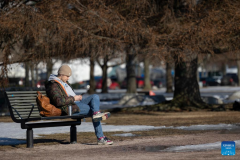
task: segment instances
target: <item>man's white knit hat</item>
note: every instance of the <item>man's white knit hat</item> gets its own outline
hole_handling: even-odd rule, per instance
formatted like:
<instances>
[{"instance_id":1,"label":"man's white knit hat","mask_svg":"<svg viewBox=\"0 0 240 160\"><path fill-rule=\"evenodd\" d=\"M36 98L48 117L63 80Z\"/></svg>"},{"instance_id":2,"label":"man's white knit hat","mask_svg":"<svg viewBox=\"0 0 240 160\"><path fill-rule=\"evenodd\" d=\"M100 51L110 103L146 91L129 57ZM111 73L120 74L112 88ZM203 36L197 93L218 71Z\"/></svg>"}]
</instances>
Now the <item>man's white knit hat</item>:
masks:
<instances>
[{"instance_id":1,"label":"man's white knit hat","mask_svg":"<svg viewBox=\"0 0 240 160\"><path fill-rule=\"evenodd\" d=\"M61 75L70 76L72 75L72 73L71 69L68 65L64 64L59 68L58 72L59 76L61 73Z\"/></svg>"}]
</instances>

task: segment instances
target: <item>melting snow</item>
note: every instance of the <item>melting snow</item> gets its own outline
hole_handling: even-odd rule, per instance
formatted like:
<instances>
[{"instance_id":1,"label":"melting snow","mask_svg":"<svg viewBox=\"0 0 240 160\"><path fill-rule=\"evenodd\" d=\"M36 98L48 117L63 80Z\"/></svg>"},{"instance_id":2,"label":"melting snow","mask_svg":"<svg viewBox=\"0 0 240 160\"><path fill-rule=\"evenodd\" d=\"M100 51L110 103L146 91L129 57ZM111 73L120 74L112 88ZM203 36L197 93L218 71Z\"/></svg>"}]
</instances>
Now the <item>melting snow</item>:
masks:
<instances>
[{"instance_id":1,"label":"melting snow","mask_svg":"<svg viewBox=\"0 0 240 160\"><path fill-rule=\"evenodd\" d=\"M167 148L161 151L177 152L181 152L194 151L211 150L216 149L221 149L221 142L217 142L213 143L201 144L195 145L191 145L179 146L175 146ZM236 148L240 148L240 140L235 140L234 143L235 141Z\"/></svg>"},{"instance_id":2,"label":"melting snow","mask_svg":"<svg viewBox=\"0 0 240 160\"><path fill-rule=\"evenodd\" d=\"M112 136L116 136L127 137L131 137L136 136L136 134L128 133L124 133L122 134L115 134Z\"/></svg>"},{"instance_id":3,"label":"melting snow","mask_svg":"<svg viewBox=\"0 0 240 160\"><path fill-rule=\"evenodd\" d=\"M173 127L176 129L191 130L220 130L225 129L229 130L234 129L240 129L240 125L238 124L218 124L216 125L197 125L187 126Z\"/></svg>"},{"instance_id":4,"label":"melting snow","mask_svg":"<svg viewBox=\"0 0 240 160\"><path fill-rule=\"evenodd\" d=\"M16 123L0 123L0 129L1 127L0 133L0 137L9 138L25 139L26 137L26 130L20 128L20 124ZM158 129L167 128L164 126L154 127L154 126L134 125L117 125L119 126L113 125L106 125L103 123L102 122L102 127L104 132L113 132L120 131L127 132L136 131L147 130ZM65 133L69 133L70 131L70 127L68 126L64 127L60 127L42 128L35 128L33 129L34 135L34 137L39 137L39 135L46 134ZM82 124L77 126L77 131L80 132L94 132L94 130L93 126L91 122L82 122Z\"/></svg>"}]
</instances>

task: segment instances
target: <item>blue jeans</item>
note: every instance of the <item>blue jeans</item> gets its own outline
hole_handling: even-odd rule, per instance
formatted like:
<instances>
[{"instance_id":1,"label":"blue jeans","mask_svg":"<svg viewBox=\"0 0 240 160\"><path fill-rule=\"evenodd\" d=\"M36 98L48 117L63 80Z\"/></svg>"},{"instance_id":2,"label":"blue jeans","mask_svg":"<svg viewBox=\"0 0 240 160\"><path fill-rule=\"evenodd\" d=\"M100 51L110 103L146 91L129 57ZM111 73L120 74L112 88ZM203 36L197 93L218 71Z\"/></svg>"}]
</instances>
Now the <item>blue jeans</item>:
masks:
<instances>
[{"instance_id":1,"label":"blue jeans","mask_svg":"<svg viewBox=\"0 0 240 160\"><path fill-rule=\"evenodd\" d=\"M99 111L100 102L99 97L98 95L94 94L89 96L88 97L83 99L80 101L75 102L75 104L79 107L80 111L79 113L75 113L74 115L81 114L81 115L85 115L89 117L92 117L93 113ZM97 122L92 121L94 128L95 132L95 136L96 134L97 138L99 138L104 136L103 134L102 127L100 122L101 121Z\"/></svg>"}]
</instances>

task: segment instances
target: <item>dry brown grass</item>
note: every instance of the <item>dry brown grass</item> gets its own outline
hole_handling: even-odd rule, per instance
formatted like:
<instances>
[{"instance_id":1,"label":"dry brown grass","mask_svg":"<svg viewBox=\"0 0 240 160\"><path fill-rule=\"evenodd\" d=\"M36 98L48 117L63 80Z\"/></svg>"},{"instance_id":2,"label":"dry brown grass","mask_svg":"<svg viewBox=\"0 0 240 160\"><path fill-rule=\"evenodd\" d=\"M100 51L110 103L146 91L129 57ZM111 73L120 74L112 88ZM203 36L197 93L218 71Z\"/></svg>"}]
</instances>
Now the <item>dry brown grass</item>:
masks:
<instances>
[{"instance_id":1,"label":"dry brown grass","mask_svg":"<svg viewBox=\"0 0 240 160\"><path fill-rule=\"evenodd\" d=\"M171 112L167 113L161 112L154 112L124 113L112 114L108 120L103 122L109 125L140 125L163 126L184 126L202 124L214 124L225 123L229 124L240 123L240 112L235 111L219 112L206 112L203 111L199 112ZM104 132L105 136L109 137L112 141L123 141L129 139L139 138L143 138L147 136L154 137L170 135L193 134L204 132L210 132L208 131L189 131L173 129L157 129L159 130L140 131L130 132L138 136L133 137L124 137L112 136L115 134L119 134L124 132ZM34 139L34 146L42 145L63 144L69 144L70 138L69 133L64 134L60 134L42 135L42 137ZM94 133L90 132L79 132L77 136L78 142L79 143L96 144L96 139ZM0 150L6 150L18 148L26 148L26 143L21 145L7 146L0 146ZM10 122L12 121L10 117L0 117L0 122ZM85 121L89 122L92 120L88 117Z\"/></svg>"},{"instance_id":2,"label":"dry brown grass","mask_svg":"<svg viewBox=\"0 0 240 160\"><path fill-rule=\"evenodd\" d=\"M203 124L208 124L229 123L239 123L240 121L240 112L231 111L223 112L206 112L202 111L200 112L170 112L166 113L162 112L146 112L138 113L130 114L132 113L126 114L113 114L111 118L107 121L106 120L106 124L118 125L122 125L126 124L131 125L142 125L163 126L180 126L184 125L186 126L190 125Z\"/></svg>"}]
</instances>

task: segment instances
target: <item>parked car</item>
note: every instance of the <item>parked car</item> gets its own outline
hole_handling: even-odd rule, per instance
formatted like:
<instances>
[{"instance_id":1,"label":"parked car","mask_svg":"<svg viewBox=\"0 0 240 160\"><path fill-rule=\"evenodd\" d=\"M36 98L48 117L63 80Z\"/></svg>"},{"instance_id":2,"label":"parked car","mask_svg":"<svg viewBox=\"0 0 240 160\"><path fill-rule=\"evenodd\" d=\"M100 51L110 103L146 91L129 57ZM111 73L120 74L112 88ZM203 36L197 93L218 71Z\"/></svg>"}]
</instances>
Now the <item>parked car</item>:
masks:
<instances>
[{"instance_id":1,"label":"parked car","mask_svg":"<svg viewBox=\"0 0 240 160\"><path fill-rule=\"evenodd\" d=\"M136 77L136 87L139 88L143 88L144 86L144 77ZM121 88L127 88L127 79L125 78L121 85ZM151 80L150 82L152 87L153 85L154 87L154 81ZM156 85L158 83L160 83L156 81Z\"/></svg>"},{"instance_id":2,"label":"parked car","mask_svg":"<svg viewBox=\"0 0 240 160\"><path fill-rule=\"evenodd\" d=\"M79 84L78 88L81 89L89 89L90 87L90 85L89 80L85 80L87 81L83 81L79 82Z\"/></svg>"},{"instance_id":3,"label":"parked car","mask_svg":"<svg viewBox=\"0 0 240 160\"><path fill-rule=\"evenodd\" d=\"M102 79L101 79L97 81L96 85L96 89L101 89L102 87Z\"/></svg>"},{"instance_id":4,"label":"parked car","mask_svg":"<svg viewBox=\"0 0 240 160\"><path fill-rule=\"evenodd\" d=\"M116 89L120 89L120 86L117 82L113 81L112 82L109 87L109 89L111 89L115 90Z\"/></svg>"},{"instance_id":5,"label":"parked car","mask_svg":"<svg viewBox=\"0 0 240 160\"><path fill-rule=\"evenodd\" d=\"M226 86L226 85L233 86L238 85L239 81L238 83L238 78L237 74L231 73L227 73L226 76L225 74L221 80L221 85Z\"/></svg>"},{"instance_id":6,"label":"parked car","mask_svg":"<svg viewBox=\"0 0 240 160\"><path fill-rule=\"evenodd\" d=\"M213 77L206 77L200 78L200 80L203 84L203 86L219 86L221 83L221 77L220 76L217 76Z\"/></svg>"},{"instance_id":7,"label":"parked car","mask_svg":"<svg viewBox=\"0 0 240 160\"><path fill-rule=\"evenodd\" d=\"M118 84L119 83L111 79L108 79L108 88L110 89L114 89L112 90L116 89L120 89L120 85ZM102 79L101 79L97 82L96 87L96 89L101 89L102 87Z\"/></svg>"},{"instance_id":8,"label":"parked car","mask_svg":"<svg viewBox=\"0 0 240 160\"><path fill-rule=\"evenodd\" d=\"M158 80L153 80L153 86L154 86L158 88L162 88L163 86L163 85L162 81Z\"/></svg>"},{"instance_id":9,"label":"parked car","mask_svg":"<svg viewBox=\"0 0 240 160\"><path fill-rule=\"evenodd\" d=\"M39 80L36 84L37 88L44 88L45 86L46 80Z\"/></svg>"},{"instance_id":10,"label":"parked car","mask_svg":"<svg viewBox=\"0 0 240 160\"><path fill-rule=\"evenodd\" d=\"M234 85L238 85L239 83L239 79L237 74L232 73L228 73L227 76L229 76L233 79L234 83Z\"/></svg>"}]
</instances>

